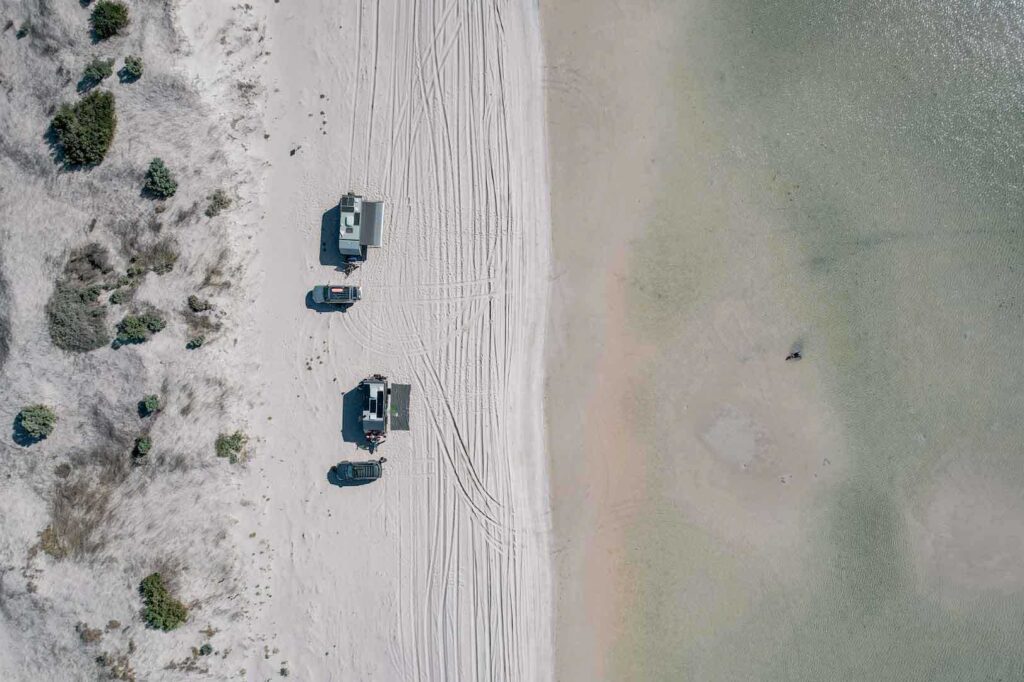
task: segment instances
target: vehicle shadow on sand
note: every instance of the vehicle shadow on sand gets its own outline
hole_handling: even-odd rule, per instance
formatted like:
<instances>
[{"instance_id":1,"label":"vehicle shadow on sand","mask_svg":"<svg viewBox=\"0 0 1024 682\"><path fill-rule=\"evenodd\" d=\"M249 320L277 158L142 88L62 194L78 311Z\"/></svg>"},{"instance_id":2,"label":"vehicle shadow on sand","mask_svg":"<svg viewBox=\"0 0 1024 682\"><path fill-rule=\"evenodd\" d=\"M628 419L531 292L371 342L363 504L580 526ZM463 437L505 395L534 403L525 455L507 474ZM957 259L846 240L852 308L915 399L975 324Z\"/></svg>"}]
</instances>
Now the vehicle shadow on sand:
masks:
<instances>
[{"instance_id":1,"label":"vehicle shadow on sand","mask_svg":"<svg viewBox=\"0 0 1024 682\"><path fill-rule=\"evenodd\" d=\"M358 385L344 393L342 409L342 440L346 443L354 443L360 449L372 451L371 444L365 436L360 419L364 403L364 392Z\"/></svg>"},{"instance_id":2,"label":"vehicle shadow on sand","mask_svg":"<svg viewBox=\"0 0 1024 682\"><path fill-rule=\"evenodd\" d=\"M338 232L340 220L340 208L337 204L322 214L320 241L320 254L319 261L321 265L330 266L339 270L343 269L345 262L338 248Z\"/></svg>"}]
</instances>

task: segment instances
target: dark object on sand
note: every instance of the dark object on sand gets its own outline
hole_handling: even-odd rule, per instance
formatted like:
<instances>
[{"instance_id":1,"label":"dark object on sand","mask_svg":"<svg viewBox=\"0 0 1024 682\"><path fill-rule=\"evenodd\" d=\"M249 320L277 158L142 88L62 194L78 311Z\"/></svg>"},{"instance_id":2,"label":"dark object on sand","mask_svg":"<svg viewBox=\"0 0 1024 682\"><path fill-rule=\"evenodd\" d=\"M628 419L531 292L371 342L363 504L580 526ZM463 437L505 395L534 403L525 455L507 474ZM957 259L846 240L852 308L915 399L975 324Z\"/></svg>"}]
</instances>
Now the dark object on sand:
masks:
<instances>
[{"instance_id":1,"label":"dark object on sand","mask_svg":"<svg viewBox=\"0 0 1024 682\"><path fill-rule=\"evenodd\" d=\"M312 298L315 303L348 307L361 299L361 287L349 285L341 286L327 284L315 286L312 291Z\"/></svg>"},{"instance_id":2,"label":"dark object on sand","mask_svg":"<svg viewBox=\"0 0 1024 682\"><path fill-rule=\"evenodd\" d=\"M336 477L343 484L348 484L373 481L380 478L382 474L382 467L380 461L370 461L354 462L344 461L338 463L333 470Z\"/></svg>"},{"instance_id":3,"label":"dark object on sand","mask_svg":"<svg viewBox=\"0 0 1024 682\"><path fill-rule=\"evenodd\" d=\"M802 359L802 354L800 350L794 350L787 355L785 359L787 361L798 361Z\"/></svg>"}]
</instances>

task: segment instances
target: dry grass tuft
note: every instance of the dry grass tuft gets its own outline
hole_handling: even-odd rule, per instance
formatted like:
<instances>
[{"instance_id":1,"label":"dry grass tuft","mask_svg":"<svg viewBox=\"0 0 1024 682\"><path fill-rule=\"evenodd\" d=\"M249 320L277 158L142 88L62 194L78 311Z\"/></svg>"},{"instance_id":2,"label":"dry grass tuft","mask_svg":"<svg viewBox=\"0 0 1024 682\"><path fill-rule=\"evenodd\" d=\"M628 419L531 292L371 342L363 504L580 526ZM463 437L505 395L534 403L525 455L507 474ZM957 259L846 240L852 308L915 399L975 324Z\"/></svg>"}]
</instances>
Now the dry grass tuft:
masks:
<instances>
[{"instance_id":1,"label":"dry grass tuft","mask_svg":"<svg viewBox=\"0 0 1024 682\"><path fill-rule=\"evenodd\" d=\"M38 547L53 558L60 560L71 557L82 558L94 554L103 548L104 540L101 530L103 524L108 517L113 486L109 483L91 480L87 475L81 475L71 480L57 482L51 503L51 522L40 534Z\"/></svg>"}]
</instances>

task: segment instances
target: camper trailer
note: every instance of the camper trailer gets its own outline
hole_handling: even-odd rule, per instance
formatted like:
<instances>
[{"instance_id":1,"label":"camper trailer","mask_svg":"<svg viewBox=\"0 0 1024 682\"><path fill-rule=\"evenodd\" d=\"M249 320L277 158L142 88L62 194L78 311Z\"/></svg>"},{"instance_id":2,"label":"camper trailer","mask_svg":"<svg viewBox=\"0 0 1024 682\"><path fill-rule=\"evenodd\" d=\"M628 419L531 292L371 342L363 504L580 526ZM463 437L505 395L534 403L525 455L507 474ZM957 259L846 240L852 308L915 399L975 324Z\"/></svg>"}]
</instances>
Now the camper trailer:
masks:
<instances>
[{"instance_id":1,"label":"camper trailer","mask_svg":"<svg viewBox=\"0 0 1024 682\"><path fill-rule=\"evenodd\" d=\"M380 247L382 242L383 202L364 200L362 196L350 192L341 197L339 208L339 222L338 245L341 256L348 262L366 260L367 247Z\"/></svg>"},{"instance_id":2,"label":"camper trailer","mask_svg":"<svg viewBox=\"0 0 1024 682\"><path fill-rule=\"evenodd\" d=\"M411 386L406 384L391 384L385 375L375 374L361 381L358 389L363 391L363 407L360 419L364 435L371 448L383 443L390 428L401 430L409 430L409 420L408 415Z\"/></svg>"}]
</instances>

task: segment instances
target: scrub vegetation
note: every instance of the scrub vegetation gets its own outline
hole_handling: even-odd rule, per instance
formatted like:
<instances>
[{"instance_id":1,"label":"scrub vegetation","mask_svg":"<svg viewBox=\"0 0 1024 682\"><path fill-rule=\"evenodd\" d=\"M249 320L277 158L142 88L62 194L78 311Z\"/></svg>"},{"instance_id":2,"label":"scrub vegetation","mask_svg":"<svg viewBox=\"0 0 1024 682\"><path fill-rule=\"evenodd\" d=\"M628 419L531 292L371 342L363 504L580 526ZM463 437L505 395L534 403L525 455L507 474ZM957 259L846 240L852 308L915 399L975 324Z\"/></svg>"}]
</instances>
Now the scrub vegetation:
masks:
<instances>
[{"instance_id":1,"label":"scrub vegetation","mask_svg":"<svg viewBox=\"0 0 1024 682\"><path fill-rule=\"evenodd\" d=\"M153 573L143 579L140 585L140 594L144 604L143 617L147 625L152 628L167 631L174 630L187 620L188 611L185 605L171 595L160 573Z\"/></svg>"},{"instance_id":2,"label":"scrub vegetation","mask_svg":"<svg viewBox=\"0 0 1024 682\"><path fill-rule=\"evenodd\" d=\"M231 434L220 434L216 440L215 445L215 450L218 457L227 458L231 463L235 463L243 459L244 451L245 447L248 442L248 436L241 431L237 431Z\"/></svg>"},{"instance_id":3,"label":"scrub vegetation","mask_svg":"<svg viewBox=\"0 0 1024 682\"><path fill-rule=\"evenodd\" d=\"M64 350L74 352L85 352L105 346L110 339L106 321L106 309L98 299L103 289L103 278L112 271L109 253L102 245L94 242L72 252L61 279L57 282L45 310L51 339L56 346Z\"/></svg>"},{"instance_id":4,"label":"scrub vegetation","mask_svg":"<svg viewBox=\"0 0 1024 682\"><path fill-rule=\"evenodd\" d=\"M137 80L143 75L144 69L144 63L142 57L131 55L125 57L122 72L124 80L129 82Z\"/></svg>"},{"instance_id":5,"label":"scrub vegetation","mask_svg":"<svg viewBox=\"0 0 1024 682\"><path fill-rule=\"evenodd\" d=\"M146 191L155 196L161 198L168 198L174 195L177 190L177 183L173 175L160 158L154 158L150 163L146 175L146 179L144 187Z\"/></svg>"},{"instance_id":6,"label":"scrub vegetation","mask_svg":"<svg viewBox=\"0 0 1024 682\"><path fill-rule=\"evenodd\" d=\"M17 418L19 427L33 440L43 440L51 434L57 422L57 416L51 408L41 403L24 407L19 413Z\"/></svg>"},{"instance_id":7,"label":"scrub vegetation","mask_svg":"<svg viewBox=\"0 0 1024 682\"><path fill-rule=\"evenodd\" d=\"M118 345L135 344L143 343L149 340L153 334L158 333L166 327L166 322L157 311L149 311L136 315L126 315L117 325L117 335L115 340Z\"/></svg>"},{"instance_id":8,"label":"scrub vegetation","mask_svg":"<svg viewBox=\"0 0 1024 682\"><path fill-rule=\"evenodd\" d=\"M104 40L119 34L127 27L129 20L129 13L126 5L115 0L101 0L95 6L90 16L90 23L97 39Z\"/></svg>"},{"instance_id":9,"label":"scrub vegetation","mask_svg":"<svg viewBox=\"0 0 1024 682\"><path fill-rule=\"evenodd\" d=\"M115 99L110 91L93 91L83 97L76 104L63 104L52 121L51 127L63 151L65 161L70 165L96 165L102 162L112 142L116 126Z\"/></svg>"}]
</instances>

